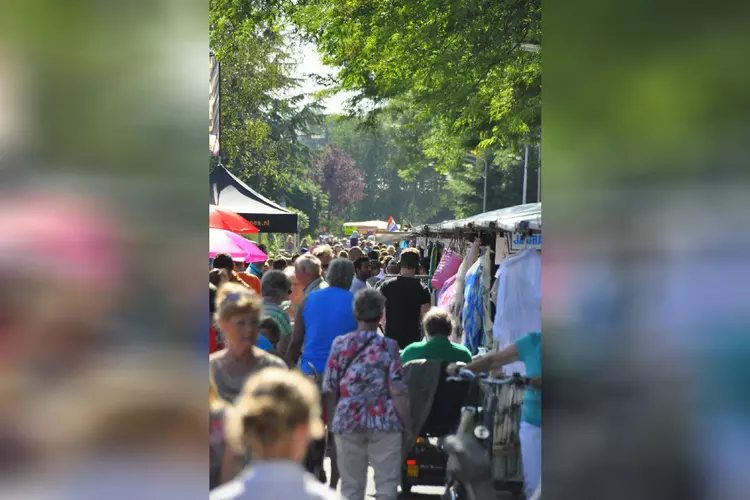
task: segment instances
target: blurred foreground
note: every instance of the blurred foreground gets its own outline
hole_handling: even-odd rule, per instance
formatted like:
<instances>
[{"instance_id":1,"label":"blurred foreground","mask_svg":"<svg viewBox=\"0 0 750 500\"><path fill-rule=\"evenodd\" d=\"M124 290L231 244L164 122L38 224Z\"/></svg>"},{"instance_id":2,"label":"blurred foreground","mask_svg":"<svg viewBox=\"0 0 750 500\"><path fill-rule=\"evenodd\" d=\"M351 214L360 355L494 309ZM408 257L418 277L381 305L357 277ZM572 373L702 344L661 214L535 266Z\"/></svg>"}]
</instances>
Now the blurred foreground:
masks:
<instances>
[{"instance_id":1,"label":"blurred foreground","mask_svg":"<svg viewBox=\"0 0 750 500\"><path fill-rule=\"evenodd\" d=\"M206 78L207 6L199 2L12 1L4 2L0 19L0 350L0 498L204 498L207 492L206 327L205 267L191 274L188 267L205 263Z\"/></svg>"},{"instance_id":2,"label":"blurred foreground","mask_svg":"<svg viewBox=\"0 0 750 500\"><path fill-rule=\"evenodd\" d=\"M748 115L750 70L734 63L748 45L750 9L745 2L724 3L720 12L698 2L597 2L577 0L545 7L543 184L545 235L543 282L545 343L544 452L544 490L554 498L601 499L744 499L750 492L750 366L750 310L748 302L750 279L750 249L747 147Z\"/></svg>"}]
</instances>

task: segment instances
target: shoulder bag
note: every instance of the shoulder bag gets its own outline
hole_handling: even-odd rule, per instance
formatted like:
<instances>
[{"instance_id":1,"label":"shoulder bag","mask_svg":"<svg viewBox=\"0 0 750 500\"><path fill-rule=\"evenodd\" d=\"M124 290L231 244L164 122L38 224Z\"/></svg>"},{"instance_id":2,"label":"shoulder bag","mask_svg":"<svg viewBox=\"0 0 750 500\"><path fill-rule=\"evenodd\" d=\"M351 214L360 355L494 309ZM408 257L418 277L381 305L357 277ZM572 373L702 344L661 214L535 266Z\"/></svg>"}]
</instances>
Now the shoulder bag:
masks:
<instances>
[{"instance_id":1,"label":"shoulder bag","mask_svg":"<svg viewBox=\"0 0 750 500\"><path fill-rule=\"evenodd\" d=\"M340 398L340 385L341 381L354 361L366 350L378 336L376 334L366 341L354 354L345 364L340 372L340 376L339 383L337 384L336 399L337 402Z\"/></svg>"}]
</instances>

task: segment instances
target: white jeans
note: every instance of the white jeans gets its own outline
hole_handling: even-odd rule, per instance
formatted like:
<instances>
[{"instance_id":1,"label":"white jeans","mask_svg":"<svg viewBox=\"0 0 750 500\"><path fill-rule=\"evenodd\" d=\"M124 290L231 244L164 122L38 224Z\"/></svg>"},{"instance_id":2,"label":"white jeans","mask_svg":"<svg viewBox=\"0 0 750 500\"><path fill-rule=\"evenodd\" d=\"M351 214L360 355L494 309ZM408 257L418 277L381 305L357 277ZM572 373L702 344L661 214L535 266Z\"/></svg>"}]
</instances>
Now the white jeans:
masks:
<instances>
[{"instance_id":1,"label":"white jeans","mask_svg":"<svg viewBox=\"0 0 750 500\"><path fill-rule=\"evenodd\" d=\"M524 480L524 485L527 498L531 498L534 493L541 483L542 463L542 428L522 421L520 425L519 435L521 448L521 455Z\"/></svg>"},{"instance_id":2,"label":"white jeans","mask_svg":"<svg viewBox=\"0 0 750 500\"><path fill-rule=\"evenodd\" d=\"M388 432L369 431L358 433L338 434L334 435L335 441L338 466L341 478L342 495L349 500L365 500L368 471L368 463L373 466L376 492L375 496L376 500L396 500L401 477L402 463L401 457L402 433L398 432Z\"/></svg>"}]
</instances>

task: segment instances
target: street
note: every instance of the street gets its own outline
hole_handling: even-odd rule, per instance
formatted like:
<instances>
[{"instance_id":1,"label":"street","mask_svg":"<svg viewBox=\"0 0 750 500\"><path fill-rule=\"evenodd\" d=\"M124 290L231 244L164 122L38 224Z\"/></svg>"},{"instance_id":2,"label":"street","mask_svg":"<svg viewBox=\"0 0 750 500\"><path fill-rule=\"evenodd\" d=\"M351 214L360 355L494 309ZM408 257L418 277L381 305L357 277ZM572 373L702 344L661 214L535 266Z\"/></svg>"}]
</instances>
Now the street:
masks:
<instances>
[{"instance_id":1,"label":"street","mask_svg":"<svg viewBox=\"0 0 750 500\"><path fill-rule=\"evenodd\" d=\"M410 495L400 495L400 498L407 499L439 499L445 490L441 487L434 487L425 486L421 487L414 487ZM370 466L368 469L367 494L367 498L374 498L375 488L373 470ZM326 473L330 478L330 459L326 458L325 461L325 467ZM339 492L341 491L339 482Z\"/></svg>"}]
</instances>

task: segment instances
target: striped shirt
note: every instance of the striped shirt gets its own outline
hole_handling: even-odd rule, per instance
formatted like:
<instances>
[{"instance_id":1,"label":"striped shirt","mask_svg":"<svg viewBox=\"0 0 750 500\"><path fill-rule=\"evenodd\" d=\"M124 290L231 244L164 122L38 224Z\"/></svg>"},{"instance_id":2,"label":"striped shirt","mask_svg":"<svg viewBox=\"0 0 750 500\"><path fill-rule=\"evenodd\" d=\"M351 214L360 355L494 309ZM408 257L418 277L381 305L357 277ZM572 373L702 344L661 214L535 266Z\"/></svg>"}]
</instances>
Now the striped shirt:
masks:
<instances>
[{"instance_id":1,"label":"striped shirt","mask_svg":"<svg viewBox=\"0 0 750 500\"><path fill-rule=\"evenodd\" d=\"M264 316L273 319L277 324L279 328L281 337L282 336L292 335L292 327L288 313L280 306L264 299Z\"/></svg>"}]
</instances>

